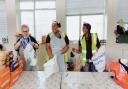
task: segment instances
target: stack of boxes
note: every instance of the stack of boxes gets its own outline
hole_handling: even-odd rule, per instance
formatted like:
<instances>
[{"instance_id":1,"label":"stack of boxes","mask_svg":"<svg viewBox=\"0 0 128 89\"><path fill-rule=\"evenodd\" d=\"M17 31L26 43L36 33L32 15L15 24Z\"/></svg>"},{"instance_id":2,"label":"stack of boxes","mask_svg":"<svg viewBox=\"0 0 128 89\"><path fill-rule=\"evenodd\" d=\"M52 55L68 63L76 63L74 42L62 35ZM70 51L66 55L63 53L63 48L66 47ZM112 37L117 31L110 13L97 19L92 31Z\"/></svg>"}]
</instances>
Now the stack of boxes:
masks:
<instances>
[{"instance_id":1,"label":"stack of boxes","mask_svg":"<svg viewBox=\"0 0 128 89\"><path fill-rule=\"evenodd\" d=\"M8 89L16 83L16 82L19 78L23 71L24 63L22 59L19 59L18 63L19 61L19 67L15 70L12 72L10 72L10 69L8 65L7 67L5 61L6 63L6 53L2 51L0 51L0 89Z\"/></svg>"},{"instance_id":2,"label":"stack of boxes","mask_svg":"<svg viewBox=\"0 0 128 89\"><path fill-rule=\"evenodd\" d=\"M15 70L16 71L10 72L11 79L10 83L10 87L14 85L19 78L23 71L23 60L19 60L19 67Z\"/></svg>"}]
</instances>

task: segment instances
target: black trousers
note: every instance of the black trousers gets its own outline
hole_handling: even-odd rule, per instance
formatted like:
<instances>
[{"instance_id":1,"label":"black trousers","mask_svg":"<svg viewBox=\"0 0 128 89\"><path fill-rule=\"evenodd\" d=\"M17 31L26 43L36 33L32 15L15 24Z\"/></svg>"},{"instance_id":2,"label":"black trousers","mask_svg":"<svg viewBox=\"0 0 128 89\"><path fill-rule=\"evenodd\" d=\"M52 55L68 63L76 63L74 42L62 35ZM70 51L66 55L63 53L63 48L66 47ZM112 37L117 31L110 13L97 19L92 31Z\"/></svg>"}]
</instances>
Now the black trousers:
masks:
<instances>
[{"instance_id":1,"label":"black trousers","mask_svg":"<svg viewBox=\"0 0 128 89\"><path fill-rule=\"evenodd\" d=\"M82 72L97 72L93 63L93 62L86 61L88 62L84 65L86 66L82 66L81 71Z\"/></svg>"}]
</instances>

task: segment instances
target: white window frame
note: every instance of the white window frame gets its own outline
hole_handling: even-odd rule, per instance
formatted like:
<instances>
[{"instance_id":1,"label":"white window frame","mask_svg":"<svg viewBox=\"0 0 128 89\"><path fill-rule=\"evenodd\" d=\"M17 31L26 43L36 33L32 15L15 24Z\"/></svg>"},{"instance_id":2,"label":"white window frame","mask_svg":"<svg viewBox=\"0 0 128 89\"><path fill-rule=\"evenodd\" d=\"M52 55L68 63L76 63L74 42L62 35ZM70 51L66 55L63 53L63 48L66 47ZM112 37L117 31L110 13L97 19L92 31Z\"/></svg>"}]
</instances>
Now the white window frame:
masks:
<instances>
[{"instance_id":1,"label":"white window frame","mask_svg":"<svg viewBox=\"0 0 128 89\"><path fill-rule=\"evenodd\" d=\"M44 1L42 2L49 1L57 1L55 0L19 0L18 8L19 8L17 11L18 15L19 15L18 18L18 25L19 23L18 28L22 27L21 26L21 12L26 11L30 12L29 11L33 12L34 17L34 21L33 19L34 23L33 21L34 27L33 25L34 29L33 28L34 31L34 36L36 39L36 29L35 18L36 20L35 14L36 10L54 10L56 11L56 8L46 8L42 9L44 8L38 9L37 9L35 3L36 5L36 1L42 1L40 2ZM33 1L34 3L34 9L20 9L20 3L21 2L26 2L27 1Z\"/></svg>"},{"instance_id":2,"label":"white window frame","mask_svg":"<svg viewBox=\"0 0 128 89\"><path fill-rule=\"evenodd\" d=\"M82 16L86 16L97 15L103 15L104 19L103 17L103 23L104 21L103 26L104 30L103 28L104 34L103 32L104 38L100 40L106 40L107 39L106 35L107 35L106 31L107 32L105 28L105 14L103 13L98 13L96 14L86 14L78 15L80 14L76 15L66 15L66 17L71 16L79 16L80 17L79 21L80 20L79 26L80 25L79 28L80 26L79 31L79 36L81 36L81 30L82 26L81 28L82 25L80 24L83 24L82 21ZM71 40L69 41L74 42L77 43L75 42L79 40L77 40ZM66 23L67 25L67 20ZM66 30L68 30L67 28Z\"/></svg>"}]
</instances>

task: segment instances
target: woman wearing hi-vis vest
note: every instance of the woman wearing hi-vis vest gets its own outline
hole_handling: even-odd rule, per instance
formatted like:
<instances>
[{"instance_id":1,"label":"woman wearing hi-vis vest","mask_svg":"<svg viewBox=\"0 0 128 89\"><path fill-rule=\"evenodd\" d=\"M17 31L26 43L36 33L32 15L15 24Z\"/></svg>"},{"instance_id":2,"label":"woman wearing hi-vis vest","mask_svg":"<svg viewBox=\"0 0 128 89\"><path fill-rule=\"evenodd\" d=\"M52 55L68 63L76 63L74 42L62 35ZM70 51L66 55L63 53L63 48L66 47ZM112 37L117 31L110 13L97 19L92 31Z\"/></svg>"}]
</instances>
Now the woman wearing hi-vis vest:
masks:
<instances>
[{"instance_id":1,"label":"woman wearing hi-vis vest","mask_svg":"<svg viewBox=\"0 0 128 89\"><path fill-rule=\"evenodd\" d=\"M66 34L59 29L61 26L61 24L56 21L55 20L52 24L52 32L47 35L46 42L46 47L47 53L49 57L49 59L54 58L52 57L56 55L57 57L57 62L59 67L59 71L62 72L64 72L66 70L66 66L64 60L65 57L66 59L65 55L69 48L69 40Z\"/></svg>"},{"instance_id":2,"label":"woman wearing hi-vis vest","mask_svg":"<svg viewBox=\"0 0 128 89\"><path fill-rule=\"evenodd\" d=\"M82 28L83 32L83 36L82 36L79 41L79 45L78 49L73 48L73 51L80 52L82 57L82 62L81 60L82 66L82 67L81 71L85 71L90 72L95 71L95 69L92 61L91 60L92 57L95 52L96 54L97 49L100 47L100 43L98 39L98 37L96 33L90 33L91 27L92 26L88 23L84 23L83 26L83 30Z\"/></svg>"}]
</instances>

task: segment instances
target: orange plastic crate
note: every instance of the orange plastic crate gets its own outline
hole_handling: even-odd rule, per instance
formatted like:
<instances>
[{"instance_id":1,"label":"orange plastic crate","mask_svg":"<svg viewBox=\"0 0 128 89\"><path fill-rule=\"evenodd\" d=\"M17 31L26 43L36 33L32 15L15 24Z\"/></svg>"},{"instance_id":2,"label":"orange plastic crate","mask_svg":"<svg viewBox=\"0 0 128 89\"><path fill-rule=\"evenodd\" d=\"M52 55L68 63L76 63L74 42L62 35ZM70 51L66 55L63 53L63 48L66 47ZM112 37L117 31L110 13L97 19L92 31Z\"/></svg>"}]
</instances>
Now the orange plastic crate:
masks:
<instances>
[{"instance_id":1,"label":"orange plastic crate","mask_svg":"<svg viewBox=\"0 0 128 89\"><path fill-rule=\"evenodd\" d=\"M11 72L10 71L9 67L7 67L0 71L0 89L8 89L16 83L16 82L19 78L23 71L24 66L24 62L21 58L19 61L19 66L15 71Z\"/></svg>"},{"instance_id":2,"label":"orange plastic crate","mask_svg":"<svg viewBox=\"0 0 128 89\"><path fill-rule=\"evenodd\" d=\"M19 65L22 67L24 67L24 63L23 59L20 59L19 61Z\"/></svg>"},{"instance_id":3,"label":"orange plastic crate","mask_svg":"<svg viewBox=\"0 0 128 89\"><path fill-rule=\"evenodd\" d=\"M0 71L0 89L9 89L10 85L10 72L9 67L8 67L4 68L4 69Z\"/></svg>"},{"instance_id":4,"label":"orange plastic crate","mask_svg":"<svg viewBox=\"0 0 128 89\"><path fill-rule=\"evenodd\" d=\"M10 87L10 79L5 80L0 86L0 89L9 89Z\"/></svg>"},{"instance_id":5,"label":"orange plastic crate","mask_svg":"<svg viewBox=\"0 0 128 89\"><path fill-rule=\"evenodd\" d=\"M19 75L21 75L23 71L23 67L21 66L18 67L19 73Z\"/></svg>"},{"instance_id":6,"label":"orange plastic crate","mask_svg":"<svg viewBox=\"0 0 128 89\"><path fill-rule=\"evenodd\" d=\"M20 71L20 75L23 71L24 67L24 63L23 59L20 59L19 61L19 65L18 70Z\"/></svg>"},{"instance_id":7,"label":"orange plastic crate","mask_svg":"<svg viewBox=\"0 0 128 89\"><path fill-rule=\"evenodd\" d=\"M19 78L23 71L24 66L24 62L21 58L19 61L19 67L14 71L10 73L11 75L11 79L10 86L13 86Z\"/></svg>"},{"instance_id":8,"label":"orange plastic crate","mask_svg":"<svg viewBox=\"0 0 128 89\"><path fill-rule=\"evenodd\" d=\"M10 87L11 86L13 86L16 82L18 79L20 75L20 72L18 68L16 70L10 73L11 77Z\"/></svg>"}]
</instances>

